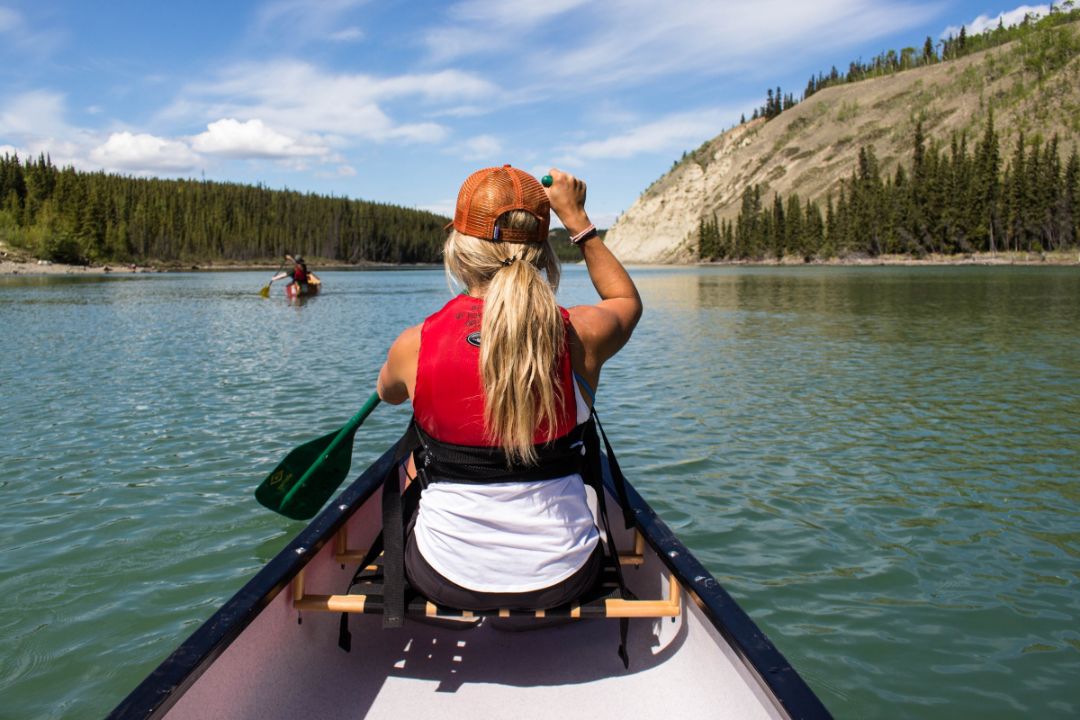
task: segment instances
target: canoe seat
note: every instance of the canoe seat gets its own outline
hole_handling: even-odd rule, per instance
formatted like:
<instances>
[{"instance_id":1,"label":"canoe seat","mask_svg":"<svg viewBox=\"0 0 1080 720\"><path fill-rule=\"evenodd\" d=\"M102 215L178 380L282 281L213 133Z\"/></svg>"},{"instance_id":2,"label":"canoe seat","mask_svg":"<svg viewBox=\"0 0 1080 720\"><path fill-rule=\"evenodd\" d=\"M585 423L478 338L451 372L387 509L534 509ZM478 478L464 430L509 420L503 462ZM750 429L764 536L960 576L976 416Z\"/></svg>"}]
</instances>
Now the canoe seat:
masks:
<instances>
[{"instance_id":1,"label":"canoe seat","mask_svg":"<svg viewBox=\"0 0 1080 720\"><path fill-rule=\"evenodd\" d=\"M667 597L653 600L625 600L619 597L616 569L611 559L606 559L597 585L572 604L545 610L526 610L498 609L483 611L472 611L438 605L410 589L406 594L406 616L470 618L477 617L515 617L624 618L677 617L681 611L681 588L673 575L669 575ZM293 605L297 610L304 611L382 614L384 609L382 554L361 572L351 594L338 595L306 594L302 570L292 581ZM623 565L640 565L643 560L643 541L638 534L635 543L635 553L619 557ZM362 553L347 550L339 534L336 556L339 561L357 560Z\"/></svg>"}]
</instances>

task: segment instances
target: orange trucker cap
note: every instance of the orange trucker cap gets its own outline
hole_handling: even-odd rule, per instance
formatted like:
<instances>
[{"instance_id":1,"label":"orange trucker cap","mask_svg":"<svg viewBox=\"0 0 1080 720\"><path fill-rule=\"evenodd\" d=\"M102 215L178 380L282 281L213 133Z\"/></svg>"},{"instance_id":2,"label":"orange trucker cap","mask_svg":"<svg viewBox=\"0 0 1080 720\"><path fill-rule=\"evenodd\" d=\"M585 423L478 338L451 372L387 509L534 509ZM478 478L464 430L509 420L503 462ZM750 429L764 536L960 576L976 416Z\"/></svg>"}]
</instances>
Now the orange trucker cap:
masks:
<instances>
[{"instance_id":1,"label":"orange trucker cap","mask_svg":"<svg viewBox=\"0 0 1080 720\"><path fill-rule=\"evenodd\" d=\"M466 179L459 192L454 219L451 226L463 234L487 240L511 243L541 243L547 238L550 216L550 204L546 191L536 178L507 164L501 167L486 168L475 172ZM499 217L512 210L522 210L536 217L539 222L538 227L533 233L517 229L499 228L496 223Z\"/></svg>"}]
</instances>

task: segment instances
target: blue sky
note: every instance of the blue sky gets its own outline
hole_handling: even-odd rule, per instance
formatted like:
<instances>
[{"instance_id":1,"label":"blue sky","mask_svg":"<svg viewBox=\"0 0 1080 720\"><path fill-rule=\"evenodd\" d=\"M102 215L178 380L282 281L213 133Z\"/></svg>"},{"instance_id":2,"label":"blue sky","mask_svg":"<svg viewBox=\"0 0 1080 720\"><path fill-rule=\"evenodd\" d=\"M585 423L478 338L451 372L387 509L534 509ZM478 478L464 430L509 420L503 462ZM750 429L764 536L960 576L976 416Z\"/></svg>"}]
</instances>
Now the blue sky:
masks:
<instances>
[{"instance_id":1,"label":"blue sky","mask_svg":"<svg viewBox=\"0 0 1080 720\"><path fill-rule=\"evenodd\" d=\"M460 183L473 169L508 162L539 175L552 165L573 172L589 182L589 210L599 225L607 225L686 150L695 148L762 104L767 86L799 94L812 73L940 36L965 24L970 31L1047 7L970 1L754 0L750 2L663 0L503 2L478 0L445 3L386 0L288 0L209 2L0 0L0 152L49 153L56 163L136 175L199 177L362 198L450 213Z\"/></svg>"}]
</instances>

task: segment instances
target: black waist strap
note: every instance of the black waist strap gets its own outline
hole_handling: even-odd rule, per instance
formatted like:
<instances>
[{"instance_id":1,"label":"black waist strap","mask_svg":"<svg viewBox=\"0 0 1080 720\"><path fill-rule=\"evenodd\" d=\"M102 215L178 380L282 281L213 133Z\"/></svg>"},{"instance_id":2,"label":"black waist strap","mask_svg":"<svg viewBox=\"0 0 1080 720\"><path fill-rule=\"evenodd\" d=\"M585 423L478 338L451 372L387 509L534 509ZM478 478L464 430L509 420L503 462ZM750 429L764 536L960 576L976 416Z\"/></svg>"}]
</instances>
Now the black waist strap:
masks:
<instances>
[{"instance_id":1,"label":"black waist strap","mask_svg":"<svg viewBox=\"0 0 1080 720\"><path fill-rule=\"evenodd\" d=\"M534 466L511 461L500 447L481 447L457 445L437 440L426 433L414 419L413 424L422 447L416 459L418 470L425 475L425 483L442 481L474 484L515 481L535 481L556 479L580 472L582 467L585 434L593 429L592 418L587 422L578 426L568 434L549 443L533 446L538 460Z\"/></svg>"}]
</instances>

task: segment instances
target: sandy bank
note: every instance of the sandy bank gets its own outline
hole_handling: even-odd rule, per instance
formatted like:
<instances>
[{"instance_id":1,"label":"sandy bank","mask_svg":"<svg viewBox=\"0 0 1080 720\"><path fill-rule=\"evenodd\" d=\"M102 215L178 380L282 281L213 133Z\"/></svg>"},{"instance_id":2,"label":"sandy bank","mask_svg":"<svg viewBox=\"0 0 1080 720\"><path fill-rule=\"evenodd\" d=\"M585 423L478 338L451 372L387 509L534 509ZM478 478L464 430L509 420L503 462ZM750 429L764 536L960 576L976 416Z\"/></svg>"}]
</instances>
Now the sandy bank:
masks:
<instances>
[{"instance_id":1,"label":"sandy bank","mask_svg":"<svg viewBox=\"0 0 1080 720\"><path fill-rule=\"evenodd\" d=\"M145 267L118 265L96 266L89 266L69 265L53 263L41 264L37 261L20 262L5 260L0 260L0 275L91 275L116 274L128 274L138 272L155 272L155 269Z\"/></svg>"}]
</instances>

